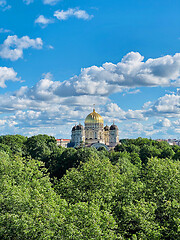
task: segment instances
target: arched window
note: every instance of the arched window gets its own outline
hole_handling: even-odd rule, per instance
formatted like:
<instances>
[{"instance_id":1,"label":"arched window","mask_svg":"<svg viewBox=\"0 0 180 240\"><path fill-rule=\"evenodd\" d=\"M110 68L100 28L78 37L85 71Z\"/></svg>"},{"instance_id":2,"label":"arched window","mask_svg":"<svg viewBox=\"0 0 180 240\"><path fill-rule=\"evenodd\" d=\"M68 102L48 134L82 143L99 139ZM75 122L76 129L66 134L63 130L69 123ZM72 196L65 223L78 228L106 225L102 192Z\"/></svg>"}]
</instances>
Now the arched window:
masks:
<instances>
[{"instance_id":1,"label":"arched window","mask_svg":"<svg viewBox=\"0 0 180 240\"><path fill-rule=\"evenodd\" d=\"M91 131L89 135L90 137L91 140L93 137L93 133Z\"/></svg>"},{"instance_id":2,"label":"arched window","mask_svg":"<svg viewBox=\"0 0 180 240\"><path fill-rule=\"evenodd\" d=\"M95 139L97 139L97 132L95 132Z\"/></svg>"}]
</instances>

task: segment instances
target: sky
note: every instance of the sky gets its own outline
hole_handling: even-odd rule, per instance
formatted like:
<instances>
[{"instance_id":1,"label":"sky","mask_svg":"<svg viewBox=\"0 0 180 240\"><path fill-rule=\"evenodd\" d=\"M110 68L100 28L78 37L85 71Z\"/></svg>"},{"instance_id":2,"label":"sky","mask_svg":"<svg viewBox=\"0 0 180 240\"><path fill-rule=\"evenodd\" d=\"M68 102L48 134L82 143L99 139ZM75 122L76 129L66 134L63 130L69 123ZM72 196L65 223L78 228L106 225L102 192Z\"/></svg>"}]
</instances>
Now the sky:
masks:
<instances>
[{"instance_id":1,"label":"sky","mask_svg":"<svg viewBox=\"0 0 180 240\"><path fill-rule=\"evenodd\" d=\"M0 135L11 134L19 134L29 136L40 134L46 134L61 138L70 138L72 126L79 123L83 124L86 117L92 111L94 103L97 112L103 117L105 124L110 125L114 122L119 127L119 139L143 137L155 139L180 138L180 5L180 1L176 0L155 1L149 0L113 0L109 1L105 0L88 1L82 0L0 0Z\"/></svg>"}]
</instances>

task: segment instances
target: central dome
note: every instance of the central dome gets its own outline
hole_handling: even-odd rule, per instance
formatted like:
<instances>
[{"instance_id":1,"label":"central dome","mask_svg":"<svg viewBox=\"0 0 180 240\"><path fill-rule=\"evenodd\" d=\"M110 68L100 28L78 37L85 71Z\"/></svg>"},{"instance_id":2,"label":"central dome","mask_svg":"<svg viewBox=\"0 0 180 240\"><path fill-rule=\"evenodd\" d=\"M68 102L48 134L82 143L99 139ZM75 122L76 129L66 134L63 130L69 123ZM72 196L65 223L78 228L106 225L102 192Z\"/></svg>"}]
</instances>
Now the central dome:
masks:
<instances>
[{"instance_id":1,"label":"central dome","mask_svg":"<svg viewBox=\"0 0 180 240\"><path fill-rule=\"evenodd\" d=\"M104 124L103 117L102 119L101 115L99 115L96 111L95 113L95 109L93 109L93 112L88 115L85 120L85 124L88 123L86 124L92 123L90 124L94 123L93 124L97 123L101 123Z\"/></svg>"}]
</instances>

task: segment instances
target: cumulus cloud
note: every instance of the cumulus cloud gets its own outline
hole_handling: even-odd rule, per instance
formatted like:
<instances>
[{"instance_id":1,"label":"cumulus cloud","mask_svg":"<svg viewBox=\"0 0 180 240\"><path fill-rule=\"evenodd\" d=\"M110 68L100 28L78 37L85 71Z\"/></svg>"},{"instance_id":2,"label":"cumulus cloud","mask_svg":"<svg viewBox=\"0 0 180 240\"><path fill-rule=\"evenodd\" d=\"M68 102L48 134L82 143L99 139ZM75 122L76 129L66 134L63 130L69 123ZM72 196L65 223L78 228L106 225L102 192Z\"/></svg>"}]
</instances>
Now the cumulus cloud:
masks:
<instances>
[{"instance_id":1,"label":"cumulus cloud","mask_svg":"<svg viewBox=\"0 0 180 240\"><path fill-rule=\"evenodd\" d=\"M23 50L25 49L32 48L37 49L41 49L43 45L42 39L41 38L31 39L27 36L22 36L24 37L19 38L15 35L11 36L8 36L3 43L3 44L0 45L0 57L2 58L9 59L12 61L18 60L18 59L23 57Z\"/></svg>"},{"instance_id":2,"label":"cumulus cloud","mask_svg":"<svg viewBox=\"0 0 180 240\"><path fill-rule=\"evenodd\" d=\"M29 127L35 127L44 125L49 126L56 125L63 125L65 122L73 124L79 121L84 121L85 116L92 110L92 103L94 103L98 106L102 106L98 108L107 122L108 121L112 123L114 119L118 120L121 116L121 119L139 119L144 118L140 112L130 110L126 112L119 108L117 104L106 104L109 100L107 96L89 95L88 94L82 95L70 95L70 94L66 96L56 91L59 87L61 83L52 81L52 77L51 74L46 74L43 78L32 87L23 86L12 94L0 95L0 112L12 114L11 119L19 124L14 126ZM103 105L106 105L106 109L104 109ZM110 115L106 114L108 111ZM112 118L112 113L114 114Z\"/></svg>"},{"instance_id":3,"label":"cumulus cloud","mask_svg":"<svg viewBox=\"0 0 180 240\"><path fill-rule=\"evenodd\" d=\"M14 81L18 81L19 79L17 78L17 74L14 70L13 68L1 67L0 68L0 86L1 88L5 88L6 86L5 82L9 80Z\"/></svg>"},{"instance_id":4,"label":"cumulus cloud","mask_svg":"<svg viewBox=\"0 0 180 240\"><path fill-rule=\"evenodd\" d=\"M149 59L145 62L143 62L143 56L136 52L129 52L118 64L108 63L104 63L101 67L93 66L82 70L79 79L82 78L86 81L90 81L97 82L104 81L108 84L114 85L116 84L122 87L134 87L147 86L151 87L156 86L166 86L175 85L176 80L180 77L180 54L176 54L173 56L168 55L160 58L154 59Z\"/></svg>"},{"instance_id":5,"label":"cumulus cloud","mask_svg":"<svg viewBox=\"0 0 180 240\"><path fill-rule=\"evenodd\" d=\"M165 132L171 127L173 126L174 131L179 127L179 123L178 119L172 123L167 117L161 118L165 115L156 114L150 116L161 117L156 123L152 124L148 122L147 113L152 107L153 103L147 105L146 109L134 110L130 109L126 111L121 108L115 103L110 102L110 100L107 96L95 95L81 95L71 96L59 95L56 91L62 83L53 81L51 74L46 74L43 78L32 87L23 86L12 94L0 95L0 113L8 113L8 118L3 119L8 121L4 126L8 125L9 128L13 128L15 132L21 133L22 129L24 129L23 134L33 134L44 133L43 131L49 134L54 130L54 135L57 135L57 129L63 133L63 126L66 125L67 132L67 136L70 136L71 127L76 123L80 122L83 123L87 114L92 111L92 103L96 103L96 110L103 116L104 122L111 125L113 121L120 126L121 137L154 136L158 134L165 136ZM129 124L126 124L128 120Z\"/></svg>"},{"instance_id":6,"label":"cumulus cloud","mask_svg":"<svg viewBox=\"0 0 180 240\"><path fill-rule=\"evenodd\" d=\"M83 10L76 8L69 8L69 9L65 11L64 10L58 11L60 10L55 11L54 16L59 20L66 20L70 18L70 17L74 17L80 19L87 20L91 20L89 19L93 18L93 15L89 15L85 10Z\"/></svg>"},{"instance_id":7,"label":"cumulus cloud","mask_svg":"<svg viewBox=\"0 0 180 240\"><path fill-rule=\"evenodd\" d=\"M70 79L63 82L57 84L55 90L56 95L63 97L74 96L90 95L107 96L113 93L118 92L123 92L127 93L129 88L143 87L141 86L153 87L158 86L165 87L174 85L176 81L180 75L180 55L177 54L173 56L166 56L155 60L150 59L145 62L142 61L143 57L139 53L135 53L131 52L124 57L121 62L116 64L110 63L106 63L99 67L93 66L86 68L81 69L81 73L77 76L75 76ZM160 105L158 102L155 107L159 111ZM134 93L138 93L140 90L136 89L131 92ZM174 98L179 99L176 95ZM168 60L170 57L171 61Z\"/></svg>"},{"instance_id":8,"label":"cumulus cloud","mask_svg":"<svg viewBox=\"0 0 180 240\"><path fill-rule=\"evenodd\" d=\"M150 116L150 115L154 116L155 114L156 116L163 115L169 117L180 117L180 96L177 91L177 94L173 93L174 94L166 94L166 95L159 98L155 103L150 106L146 113L146 114Z\"/></svg>"},{"instance_id":9,"label":"cumulus cloud","mask_svg":"<svg viewBox=\"0 0 180 240\"><path fill-rule=\"evenodd\" d=\"M54 20L49 18L47 18L42 15L40 15L35 21L35 23L40 25L41 27L45 27L49 24L54 22Z\"/></svg>"},{"instance_id":10,"label":"cumulus cloud","mask_svg":"<svg viewBox=\"0 0 180 240\"><path fill-rule=\"evenodd\" d=\"M159 128L160 127L165 127L169 128L171 125L171 121L169 119L165 118L164 119L160 119L156 124L155 122L155 126Z\"/></svg>"},{"instance_id":11,"label":"cumulus cloud","mask_svg":"<svg viewBox=\"0 0 180 240\"><path fill-rule=\"evenodd\" d=\"M106 63L99 67L95 66L82 69L80 74L62 82L57 81L53 81L50 73L43 76L43 78L32 87L23 86L18 90L10 94L0 95L0 113L8 113L8 118L14 128L30 128L34 134L37 129L49 128L59 126L66 124L70 133L70 129L72 125L79 122L83 122L86 116L92 109L92 104L96 103L96 110L103 116L105 123L111 124L115 119L115 123L125 126L124 131L121 127L121 133L125 134L125 131L131 132L130 137L139 135L144 136L155 136L170 128L175 132L175 129L179 128L178 118L180 117L180 93L178 88L176 93L172 92L161 97L154 102L148 102L143 105L141 109L134 110L130 109L124 110L115 103L112 103L108 96L116 92L126 92L132 89L136 92L136 87L146 86L150 87L155 86L170 86L179 78L178 59L177 55L165 57L158 59L143 61L143 57L138 53L128 53L118 64ZM149 83L145 77L140 79L137 77L145 71L149 78ZM157 70L157 65L161 69L165 66L170 69L165 73ZM150 122L150 118L156 119L155 123ZM171 58L171 62L165 58ZM127 121L131 123L126 126ZM154 65L156 65L156 70L154 70ZM13 125L13 122L18 123Z\"/></svg>"},{"instance_id":12,"label":"cumulus cloud","mask_svg":"<svg viewBox=\"0 0 180 240\"><path fill-rule=\"evenodd\" d=\"M60 83L56 90L56 94L62 96L90 95L96 95L107 96L115 92L120 92L124 91L127 92L127 89L132 88L140 87L144 86L151 87L159 86L164 87L175 85L176 80L180 77L180 55L176 54L173 56L167 56L157 59L150 59L145 62L142 61L143 57L138 53L131 52L124 57L121 62L116 64L110 63L106 63L99 67L93 66L87 68L81 69L81 73L77 76L75 76L70 79ZM136 89L131 93L137 93L140 91Z\"/></svg>"},{"instance_id":13,"label":"cumulus cloud","mask_svg":"<svg viewBox=\"0 0 180 240\"><path fill-rule=\"evenodd\" d=\"M126 111L122 110L116 103L107 103L105 107L101 107L102 113L103 111L104 119L107 123L108 122L112 123L113 121L116 122L121 122L123 120L144 120L148 119L144 116L144 114L143 110L134 110L130 109Z\"/></svg>"}]
</instances>

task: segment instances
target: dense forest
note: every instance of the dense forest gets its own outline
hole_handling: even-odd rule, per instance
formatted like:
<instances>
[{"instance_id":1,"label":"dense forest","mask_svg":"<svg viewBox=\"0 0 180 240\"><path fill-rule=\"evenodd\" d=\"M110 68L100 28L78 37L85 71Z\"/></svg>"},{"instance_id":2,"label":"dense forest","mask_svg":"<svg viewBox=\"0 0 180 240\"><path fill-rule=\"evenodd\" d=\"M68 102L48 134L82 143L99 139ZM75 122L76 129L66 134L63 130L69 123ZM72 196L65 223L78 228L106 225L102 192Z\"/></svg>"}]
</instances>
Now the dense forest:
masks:
<instances>
[{"instance_id":1,"label":"dense forest","mask_svg":"<svg viewBox=\"0 0 180 240\"><path fill-rule=\"evenodd\" d=\"M167 240L180 239L180 146L171 146L166 143L142 138L125 140L115 147L114 151L108 151L104 148L98 149L82 147L77 149L71 148L62 148L57 146L55 138L45 135L39 135L27 138L19 135L0 136L0 239L17 240L35 239L42 240L58 239L83 240L106 240L115 239L150 240L158 239Z\"/></svg>"}]
</instances>

